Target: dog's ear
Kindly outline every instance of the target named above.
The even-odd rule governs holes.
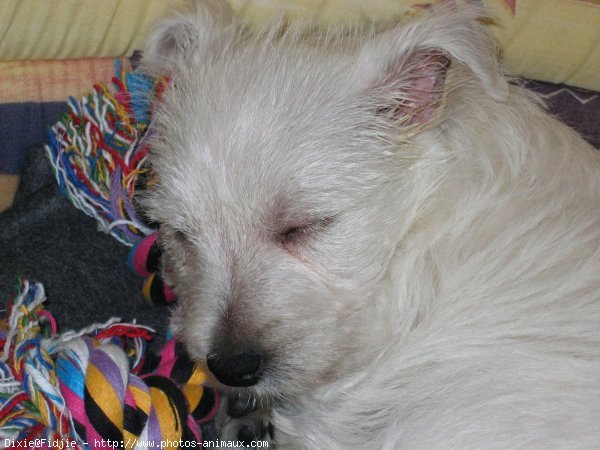
[[[434,118],[440,107],[446,86],[446,74],[451,64],[460,64],[465,66],[479,79],[488,95],[500,101],[508,96],[508,85],[500,70],[496,56],[496,48],[494,42],[477,20],[480,9],[447,9],[428,18],[392,28],[377,34],[361,48],[359,57],[362,65],[362,76],[366,76],[370,97],[377,102],[377,112],[404,125],[424,125]]]
[[[175,10],[168,16],[156,22],[149,31],[143,53],[143,65],[145,71],[156,74],[167,75],[173,71],[179,63],[192,59],[200,59],[225,27],[232,24],[235,18],[233,11],[226,0],[205,0],[201,2],[189,0],[181,10]]]

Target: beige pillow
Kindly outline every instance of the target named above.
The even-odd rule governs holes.
[[[54,59],[129,55],[132,51],[141,47],[148,25],[158,17],[166,14],[171,6],[181,4],[184,0],[3,0],[0,5],[0,60]],[[511,74],[600,90],[600,0],[480,0],[488,6],[497,22],[488,27],[498,40],[503,62]],[[262,21],[271,16],[285,14],[291,18],[312,18],[323,24],[371,19],[387,20],[395,16],[409,18],[434,1],[414,0],[229,0],[236,10],[256,21]]]

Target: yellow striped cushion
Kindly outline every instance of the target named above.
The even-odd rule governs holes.
[[[141,47],[149,24],[166,13],[172,5],[179,5],[186,0],[3,0],[0,5],[0,60],[54,59],[129,55],[133,50]],[[497,19],[497,24],[489,27],[501,46],[503,62],[512,74],[600,90],[600,0],[484,0]],[[256,21],[261,21],[275,14],[286,14],[291,17],[313,18],[322,23],[343,22],[365,18],[388,19],[395,15],[411,16],[416,12],[414,5],[431,3],[435,0],[302,0],[229,0],[235,8]]]

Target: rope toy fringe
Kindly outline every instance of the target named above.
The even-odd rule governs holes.
[[[41,306],[45,300],[43,285],[22,281],[20,290],[10,307],[5,330],[0,332],[0,437],[13,443],[25,440],[39,448],[57,447],[57,443],[79,449],[104,448],[108,445],[129,448],[145,448],[151,445],[175,448],[183,441],[201,442],[199,425],[213,418],[219,403],[219,395],[203,385],[207,375],[177,350],[174,339],[169,339],[162,349],[157,363],[153,369],[148,369],[149,363],[146,359],[146,343],[151,337],[151,329],[140,325],[119,323],[119,319],[112,319],[103,324],[95,324],[79,332],[58,333],[55,319]]]
[[[150,114],[150,101],[163,86],[164,80],[155,81],[141,74],[127,73],[117,59],[116,67],[117,76],[112,79],[116,90],[114,94],[103,84],[95,84],[93,92],[79,100],[69,99],[70,113],[63,115],[57,123],[48,130],[49,144],[45,148],[53,167],[60,189],[76,207],[97,220],[102,230],[112,235],[126,245],[131,246],[140,238],[155,232],[146,225],[136,212],[131,201],[136,181],[149,170],[143,166],[147,156],[147,149],[141,141],[148,127]]]
[[[175,295],[162,279],[159,271],[160,255],[156,242],[156,230],[136,211],[133,199],[134,192],[142,188],[151,181],[151,173],[147,163],[148,149],[144,141],[150,122],[153,100],[160,97],[168,82],[167,78],[154,79],[139,73],[127,72],[117,59],[112,90],[102,84],[95,84],[93,92],[79,100],[69,99],[70,112],[62,116],[57,123],[48,130],[49,143],[45,148],[61,191],[76,207],[97,220],[100,229],[130,247],[129,264],[133,271],[146,279],[142,288],[142,295],[151,303],[169,304],[175,300]],[[154,257],[153,261],[147,262],[150,246]],[[140,268],[151,267],[150,271]]]

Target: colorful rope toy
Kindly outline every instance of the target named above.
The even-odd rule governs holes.
[[[48,448],[59,446],[86,449],[113,447],[144,448],[151,446],[177,448],[185,441],[202,442],[199,425],[213,418],[219,403],[219,395],[203,385],[206,374],[179,352],[172,337],[162,348],[158,362],[151,368],[146,356],[146,343],[151,337],[151,329],[135,324],[124,324],[113,318],[105,324],[95,324],[77,333],[71,331],[59,334],[54,319],[43,307],[45,296],[43,286],[23,281],[19,292],[11,305],[5,329],[0,333],[0,436],[5,447],[20,446],[25,441],[27,447]]]
[[[147,300],[154,303],[172,303],[175,299],[173,292],[161,279],[159,267],[160,255],[156,242],[156,229],[143,218],[136,210],[133,198],[135,192],[151,181],[151,173],[146,161],[148,153],[144,140],[150,124],[152,99],[159,98],[168,82],[166,78],[153,79],[140,73],[127,72],[117,60],[116,75],[113,79],[114,93],[103,84],[96,84],[92,93],[79,100],[69,99],[70,113],[63,115],[57,123],[48,130],[49,144],[45,147],[61,191],[76,207],[97,220],[100,229],[132,248],[129,257],[130,268],[137,274],[147,279],[143,282],[142,293]]]
[[[154,233],[138,241],[130,250],[128,260],[128,265],[134,273],[145,278],[142,288],[142,293],[145,299],[153,303],[164,304],[173,303],[176,299],[175,294],[160,276],[160,259],[161,251],[157,243],[157,233]]]
[[[97,442],[112,442],[122,447],[135,448],[138,444],[162,446],[171,441],[173,449],[179,447],[178,441],[200,440],[198,423],[213,418],[219,396],[203,386],[205,373],[176,351],[175,341],[170,338],[162,349],[158,366],[149,373],[144,363],[145,341],[151,337],[148,329],[137,325],[111,323],[95,325],[80,333],[57,334],[53,319],[40,305],[44,296],[42,286],[25,283],[11,310],[9,330],[0,344],[4,344],[0,384],[0,435],[8,434],[13,439],[31,439],[39,436],[49,443],[54,439],[72,440],[77,448],[103,447]],[[158,99],[169,80],[125,71],[117,60],[113,91],[98,83],[91,94],[79,100],[69,99],[70,111],[49,129],[49,144],[46,149],[61,191],[78,208],[97,220],[100,229],[131,248],[128,259],[130,268],[145,279],[142,291],[147,300],[157,303],[169,303],[175,300],[175,294],[161,279],[160,256],[155,227],[136,210],[133,193],[153,181],[147,162],[148,150],[143,138],[148,134],[153,99]]]

